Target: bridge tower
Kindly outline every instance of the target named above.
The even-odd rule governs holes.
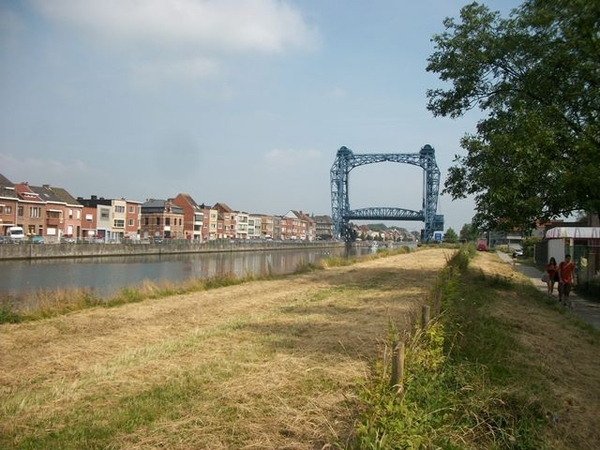
[[[443,215],[436,215],[440,183],[440,172],[435,159],[435,149],[427,144],[418,153],[410,154],[355,154],[344,145],[337,151],[336,158],[330,171],[333,230],[334,238],[349,241],[354,239],[350,232],[349,220],[383,220],[420,221],[424,222],[423,238],[425,242],[432,240],[434,231],[443,230],[444,222]],[[382,162],[394,162],[415,165],[421,167],[424,171],[424,193],[422,210],[414,211],[401,208],[385,207],[371,207],[351,210],[348,196],[349,174],[352,169],[362,165]]]

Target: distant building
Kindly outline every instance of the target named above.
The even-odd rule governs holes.
[[[281,216],[273,216],[273,234],[272,232],[273,239],[275,239],[279,240],[283,239],[282,227],[285,225],[285,222]]]
[[[261,233],[262,233],[262,215],[249,214],[248,218],[248,222],[247,233],[248,239],[253,240],[260,239],[263,237]]]
[[[27,236],[37,235],[44,236],[46,242],[58,242],[63,235],[78,235],[81,231],[81,221],[82,205],[63,188],[52,187],[49,185],[33,186],[26,182],[18,183],[13,183],[0,173],[0,234],[5,236],[9,226],[21,226]]]
[[[235,225],[234,228],[234,235],[236,239],[244,240],[248,239],[248,234],[249,214],[245,212],[241,211],[233,211],[233,221]]]
[[[126,215],[125,234],[124,238],[138,239],[140,238],[141,216],[141,205],[142,203],[138,201],[126,200]]]
[[[52,227],[59,225],[57,217],[49,217],[46,221],[46,203],[43,201],[38,193],[32,190],[28,183],[16,183],[15,190],[18,198],[17,215],[17,225],[22,227],[26,235],[38,235],[45,236],[46,224],[51,224]]]
[[[123,199],[109,199],[92,195],[87,199],[80,197],[76,200],[83,205],[82,220],[81,224],[82,230],[82,237],[86,239],[99,239],[106,242],[117,241],[124,239],[139,239],[140,235],[141,210],[140,202]]]
[[[201,208],[203,213],[202,236],[203,241],[212,241],[218,239],[219,231],[219,212],[215,209],[203,204],[202,203]]]
[[[236,235],[235,213],[227,204],[218,202],[211,208],[218,212],[217,233],[217,239],[234,239]]]
[[[9,228],[13,226],[17,226],[17,209],[19,200],[13,183],[0,174],[0,235],[5,236]]]
[[[45,201],[45,227],[42,234],[37,233],[48,238],[46,242],[56,241],[57,243],[63,236],[74,237],[79,237],[81,233],[82,214],[83,206],[64,189],[52,187],[47,184],[40,186],[30,186],[31,190],[37,193],[41,200]]]
[[[172,200],[164,200],[150,199],[141,205],[141,216],[142,220],[141,229],[141,237],[145,239],[182,239],[185,237],[184,232],[184,216],[183,209],[172,202]]]
[[[261,238],[266,239],[273,239],[275,235],[275,220],[274,216],[267,215],[263,214],[259,214],[260,220],[261,218],[260,225],[261,228],[260,233]]]
[[[189,194],[181,193],[174,198],[163,200],[149,199],[145,203],[123,199],[109,199],[92,195],[88,198],[74,197],[64,189],[48,185],[32,186],[25,182],[14,184],[0,173],[0,234],[5,236],[10,226],[21,226],[28,235],[41,235],[57,241],[63,237],[99,240],[106,242],[145,238],[167,238],[206,241],[218,239],[271,239],[312,241],[316,239],[331,239],[333,235],[333,222],[329,216],[310,216],[300,210],[291,210],[283,216],[251,213],[234,210],[224,203],[220,202],[211,207],[197,204]]]
[[[62,234],[67,237],[80,238],[82,231],[83,207],[66,189],[47,185],[43,185],[52,191],[63,202],[64,220]]]
[[[315,221],[309,216],[302,211],[294,210],[290,210],[286,215],[282,216],[281,231],[282,239],[286,240],[289,239],[294,240],[313,241],[316,237],[316,228]]]
[[[79,196],[78,200],[84,207],[84,211],[85,233],[84,238],[89,239],[95,238],[107,241],[112,238],[111,233],[111,220],[112,200],[101,197],[100,198],[95,195],[91,195],[89,199],[85,199]]]
[[[326,215],[322,215],[318,216],[314,216],[312,217],[315,223],[315,227],[316,239],[325,240],[329,240],[333,239],[333,220],[330,216]]]
[[[189,194],[180,193],[172,200],[174,204],[182,208],[184,216],[183,230],[184,236],[187,239],[197,241],[203,241],[202,231],[204,218],[204,212],[201,206],[197,204]]]

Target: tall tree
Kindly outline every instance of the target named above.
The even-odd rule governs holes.
[[[448,17],[444,22],[445,31],[433,37],[435,50],[428,60],[427,70],[436,73],[450,87],[428,90],[428,108],[436,116],[458,117],[474,107],[483,110],[485,118],[479,121],[476,133],[464,135],[460,144],[467,152],[466,156],[456,156],[454,166],[450,168],[443,190],[456,199],[474,195],[476,204],[475,225],[486,228],[530,227],[538,220],[544,220],[581,210],[600,212],[600,60],[600,2],[585,0],[526,0],[506,18],[475,2],[461,8],[459,21]]]
[[[475,241],[479,235],[477,228],[471,224],[464,224],[460,231],[459,235],[460,239],[468,242],[473,241]]]
[[[458,236],[454,230],[452,229],[454,228],[448,228],[444,234],[444,242],[449,243],[454,243],[458,242]]]

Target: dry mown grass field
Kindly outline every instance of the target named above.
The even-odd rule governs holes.
[[[17,448],[27,440],[34,449],[37,442],[52,443],[48,435],[67,443],[70,432],[90,448],[165,449],[320,449],[349,435],[357,414],[353,387],[367,375],[372,362],[378,358],[391,323],[399,330],[408,329],[441,269],[445,266],[452,250],[433,248],[280,279],[256,281],[229,287],[137,303],[109,309],[97,308],[42,321],[0,326],[0,447]],[[583,436],[598,438],[599,385],[600,361],[597,342],[581,343],[576,328],[555,311],[518,301],[518,292],[509,292],[490,310],[519,331],[521,339],[551,378],[558,395],[565,400],[564,413],[557,425],[564,434],[576,427],[586,427]],[[509,266],[486,254],[474,259],[476,269],[518,278]]]
[[[445,263],[449,250],[431,249],[281,279],[250,282],[234,286],[107,309],[98,308],[42,321],[0,326],[1,444],[12,436],[18,441],[24,436],[66,432],[64,427],[93,426],[115,427],[113,414],[128,406],[127,399],[163,392],[163,416],[135,424],[109,440],[113,448],[225,449],[238,448],[316,449],[346,434],[356,413],[352,409],[352,386],[365,375],[369,361],[377,357],[379,340],[386,335],[390,321],[402,328],[423,299]]]

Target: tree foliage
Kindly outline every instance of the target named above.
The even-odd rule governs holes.
[[[506,18],[475,2],[461,8],[459,21],[448,17],[444,22],[445,31],[433,37],[435,50],[428,60],[427,70],[438,74],[449,87],[428,90],[428,108],[436,116],[458,117],[475,108],[482,110],[485,118],[478,122],[476,133],[463,136],[460,144],[467,152],[466,156],[456,156],[443,189],[455,199],[474,194],[476,205],[474,224],[479,227],[507,229],[515,227],[531,227],[536,221],[549,219],[579,210],[600,212],[600,2],[585,0],[526,0]]]
[[[479,233],[476,227],[472,224],[464,224],[460,231],[459,236],[460,239],[467,242],[475,241],[478,237]]]
[[[452,229],[454,228],[448,228],[444,234],[444,242],[450,243],[454,243],[458,242],[458,237],[457,233]]]

